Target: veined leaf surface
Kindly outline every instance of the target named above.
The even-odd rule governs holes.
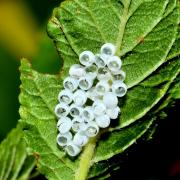
[[[39,169],[48,179],[67,180],[71,179],[82,180],[87,178],[90,167],[101,161],[111,158],[114,155],[122,152],[145,133],[151,124],[152,120],[134,122],[149,112],[162,98],[166,93],[176,77],[179,73],[180,65],[176,58],[168,63],[164,63],[169,52],[176,38],[179,19],[179,10],[175,1],[161,0],[126,0],[122,1],[110,0],[70,0],[62,3],[59,7],[55,9],[52,17],[48,25],[48,32],[50,36],[54,41],[57,49],[63,60],[63,68],[58,75],[49,75],[41,74],[33,70],[28,62],[24,59],[20,68],[22,81],[20,99],[21,106],[20,111],[21,119],[24,129],[25,138],[31,154],[35,154],[38,159],[37,163]],[[110,129],[109,137],[104,139],[100,137],[92,139],[80,155],[75,159],[68,157],[62,149],[58,148],[56,141],[57,132],[56,127],[56,118],[54,114],[54,108],[57,103],[57,95],[62,88],[62,82],[72,64],[78,63],[78,55],[84,50],[90,50],[97,54],[99,47],[106,42],[110,42],[116,45],[117,49],[116,54],[121,57],[123,64],[123,68],[126,72],[127,78],[126,82],[129,88],[128,93],[120,102],[122,113],[116,126]]]

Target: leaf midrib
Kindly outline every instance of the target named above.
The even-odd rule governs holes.
[[[121,17],[119,27],[119,31],[116,42],[116,47],[117,51],[116,49],[116,54],[119,56],[120,55],[120,51],[122,43],[123,37],[125,30],[126,24],[128,20],[128,16],[129,8],[131,0],[125,0],[123,4],[124,6],[123,12]]]
[[[93,137],[85,147],[83,152],[80,157],[79,167],[76,172],[75,175],[75,180],[85,180],[88,174],[90,168],[92,164],[91,165],[91,161],[93,157],[96,146],[96,142],[98,138],[99,137],[95,137],[94,139]]]
[[[161,17],[159,17],[159,18],[153,26],[143,34],[141,35],[144,39],[159,23],[169,15],[173,12],[172,11],[177,7],[174,7],[173,10],[168,13],[164,16],[163,17],[163,13]],[[140,40],[139,42],[138,42],[133,46],[132,47],[132,48],[127,51],[121,52],[119,52],[119,56],[123,56],[127,54],[127,53],[131,51],[138,46],[141,42]],[[130,18],[138,8],[139,6],[134,11],[128,14],[128,17],[127,22]],[[163,12],[165,12],[166,7],[168,3],[167,3],[165,7],[164,8]],[[163,29],[158,29],[160,30],[164,29],[162,28]]]

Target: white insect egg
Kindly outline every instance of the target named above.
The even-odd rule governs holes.
[[[69,111],[71,116],[74,117],[80,116],[82,111],[82,108],[76,105],[77,104],[72,104],[70,107]]]
[[[89,122],[93,120],[94,118],[93,108],[90,106],[86,106],[82,111],[81,117],[83,118],[85,122]]]
[[[109,92],[105,93],[103,97],[103,101],[104,105],[108,108],[115,108],[116,107],[118,103],[118,99],[116,95],[117,94],[115,94],[112,92]]]
[[[99,54],[96,54],[95,57],[95,63],[99,69],[101,66],[101,68],[106,66],[107,62],[107,57],[106,59],[103,55]]]
[[[65,78],[65,80],[63,81],[63,85],[65,89],[72,91],[76,90],[78,86],[78,82],[75,78],[69,77]]]
[[[95,59],[95,58],[94,54],[90,51],[85,51],[81,53],[79,57],[79,59],[80,63],[84,65],[85,66],[89,66],[93,64]]]
[[[116,81],[116,80],[120,81],[124,81],[126,77],[126,73],[122,70],[120,70],[116,72],[112,72],[113,74],[113,80]]]
[[[99,116],[100,115],[104,114],[106,110],[106,107],[103,102],[99,101],[95,101],[92,106],[93,106],[93,108],[94,114]]]
[[[82,132],[86,131],[87,127],[87,122],[83,122],[81,123],[80,124],[80,130],[79,128],[78,132]]]
[[[86,145],[89,139],[84,133],[80,132],[79,132],[75,134],[73,139],[73,143],[78,146],[82,147],[82,146]]]
[[[101,81],[99,81],[96,85],[96,91],[98,95],[104,95],[105,93],[109,91],[110,87],[109,83],[107,81],[103,80]]]
[[[96,116],[95,120],[97,124],[100,128],[107,128],[110,124],[110,117],[107,115],[102,115],[97,117]]]
[[[107,65],[109,69],[113,72],[116,72],[120,70],[122,63],[121,59],[117,56],[113,56],[109,58],[108,61]]]
[[[85,67],[85,71],[88,76],[92,79],[95,79],[97,75],[98,69],[98,67],[96,65],[92,64],[92,65]]]
[[[65,149],[68,155],[73,157],[78,155],[80,153],[81,149],[81,148],[73,143],[73,141],[71,142],[69,142],[66,147]]]
[[[76,105],[78,106],[82,106],[86,103],[87,99],[87,93],[83,90],[78,90],[74,93],[73,98],[73,100]]]
[[[99,100],[100,98],[100,97],[97,93],[95,87],[93,87],[87,91],[87,97],[93,101]]]
[[[82,123],[84,122],[82,118],[78,117],[75,117],[72,121],[72,129],[74,132],[78,132],[81,128]]]
[[[72,139],[73,136],[72,135],[70,132],[68,132],[64,134],[58,134],[57,139],[57,141],[58,145],[62,147],[67,145]]]
[[[58,129],[61,134],[67,133],[69,130],[70,132],[70,130],[72,126],[72,122],[70,118],[66,117],[62,117],[58,122],[57,127],[58,125]]]
[[[101,54],[108,56],[113,56],[115,54],[116,48],[113,44],[109,43],[104,44],[101,48]]]
[[[126,94],[127,90],[127,88],[126,84],[122,83],[124,82],[118,81],[114,81],[112,85],[112,92],[116,94],[116,96],[121,97],[122,97]]]
[[[79,85],[80,89],[85,90],[87,90],[91,88],[93,84],[93,79],[88,76],[86,76],[79,79]]]
[[[61,104],[56,105],[55,109],[55,113],[58,118],[60,118],[68,115],[69,111],[69,106],[68,105],[64,103],[59,103]]]
[[[72,92],[68,90],[63,90],[59,93],[58,98],[59,102],[61,103],[61,102],[66,104],[70,104],[72,102],[73,96]]]
[[[117,108],[109,109],[106,110],[106,114],[112,119],[117,119],[120,112],[120,108],[119,107],[115,107]]]
[[[112,76],[108,69],[109,68],[104,67],[106,68],[99,68],[98,71],[97,79],[100,81],[103,80],[108,81],[113,78],[112,77]]]
[[[87,124],[87,128],[85,132],[88,137],[94,137],[98,134],[99,130],[99,128],[96,122],[92,121]]]
[[[78,64],[75,64],[71,66],[69,71],[69,75],[74,78],[76,79],[80,79],[78,78],[85,76],[86,74],[84,67]]]

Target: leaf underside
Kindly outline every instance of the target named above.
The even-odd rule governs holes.
[[[89,177],[94,177],[105,171],[108,167],[102,164],[107,160],[121,153],[140,138],[148,130],[155,120],[154,116],[150,117],[157,105],[161,104],[161,100],[168,94],[176,100],[179,96],[179,80],[180,62],[178,58],[179,52],[178,35],[179,10],[175,0],[171,1],[165,0],[126,0],[122,1],[110,0],[70,0],[62,3],[59,7],[54,10],[53,15],[48,24],[48,34],[53,40],[59,54],[63,60],[63,67],[60,71],[59,75],[50,75],[38,73],[32,69],[29,63],[26,59],[22,59],[20,68],[21,74],[21,93],[19,98],[21,105],[20,110],[21,120],[24,130],[25,139],[28,146],[28,153],[36,155],[38,169],[42,173],[49,179],[58,180],[60,179],[65,180],[73,179],[80,180],[87,179],[89,170]],[[116,54],[121,57],[123,64],[123,69],[127,75],[128,93],[119,103],[121,110],[121,114],[119,119],[113,120],[112,125],[98,140],[94,139],[86,146],[80,156],[74,159],[67,156],[62,149],[57,146],[56,141],[57,132],[56,127],[56,118],[54,114],[54,108],[57,103],[57,95],[62,88],[62,81],[67,75],[69,67],[73,64],[78,63],[78,55],[84,50],[90,50],[95,53],[98,53],[98,49],[106,42],[110,42],[116,45],[117,49]]]

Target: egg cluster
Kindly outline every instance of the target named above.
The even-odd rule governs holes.
[[[57,137],[57,142],[60,147],[64,148],[68,155],[75,156],[79,154],[83,146],[87,144],[89,139],[97,135],[100,128],[107,128],[110,124],[111,119],[116,119],[121,110],[118,106],[118,97],[121,97],[125,95],[127,90],[127,86],[123,82],[125,78],[125,72],[120,69],[122,64],[121,59],[117,56],[115,54],[116,49],[114,45],[110,43],[107,43],[102,46],[99,54],[94,54],[90,51],[85,51],[80,54],[79,58],[80,64],[75,64],[71,66],[69,71],[69,75],[63,82],[64,90],[61,91],[58,96],[59,104],[55,108],[55,113],[59,120],[58,121],[57,126],[59,133]]]

